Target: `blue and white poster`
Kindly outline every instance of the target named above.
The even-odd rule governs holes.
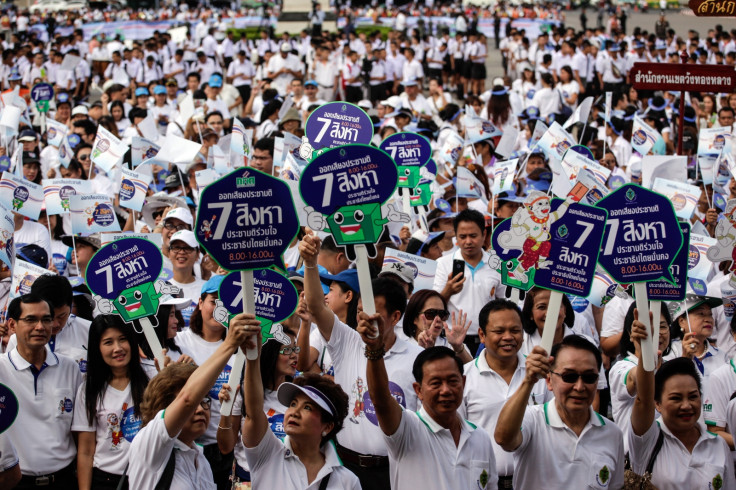
[[[114,210],[112,201],[110,197],[104,194],[91,194],[81,195],[77,194],[69,197],[69,202],[71,217],[72,230],[74,234],[115,231],[120,232],[121,228]]]
[[[13,211],[22,215],[32,220],[38,220],[41,211],[43,207],[44,197],[43,187],[39,184],[36,184],[9,172],[3,172],[0,182],[0,202]]]
[[[140,212],[144,203],[149,185],[153,177],[149,175],[124,168],[121,168],[121,181],[119,193],[119,206]]]
[[[69,205],[69,199],[72,195],[83,194],[90,194],[92,191],[92,183],[88,180],[59,178],[60,179],[44,179],[42,181],[46,211],[47,215],[65,214],[70,212]]]

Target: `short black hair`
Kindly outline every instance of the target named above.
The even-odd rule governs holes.
[[[466,209],[457,214],[453,221],[453,227],[456,234],[458,227],[461,222],[472,222],[476,224],[479,228],[482,233],[485,229],[485,220],[483,214],[476,210],[472,209]]]
[[[511,310],[516,312],[519,316],[520,324],[523,325],[522,314],[521,310],[516,303],[506,299],[493,299],[484,305],[480,311],[478,320],[479,328],[487,335],[486,329],[490,313],[497,311]]]
[[[15,298],[9,303],[7,311],[7,318],[17,321],[19,320],[22,313],[22,304],[31,304],[46,303],[49,309],[49,314],[53,316],[53,308],[49,302],[38,294],[30,293],[25,294]]]
[[[394,312],[399,311],[403,317],[407,303],[407,297],[404,288],[394,280],[384,277],[380,277],[372,280],[372,286],[375,297],[383,297],[385,301],[386,312],[391,316]]]
[[[678,357],[665,362],[656,370],[655,379],[654,397],[655,401],[660,402],[664,385],[669,378],[678,375],[685,375],[693,377],[697,385],[698,390],[702,395],[702,386],[699,374],[693,361],[685,357]]]
[[[550,356],[554,358],[556,363],[559,352],[567,348],[573,348],[587,351],[594,355],[597,368],[600,369],[602,362],[602,356],[600,350],[592,343],[587,339],[580,335],[574,334],[563,338],[561,342],[553,346],[551,351]],[[691,364],[693,362],[688,360]]]
[[[201,81],[201,77],[200,73],[196,72],[191,72],[187,74],[186,78],[188,81],[188,79],[193,77],[197,79],[197,81]]]
[[[274,138],[261,138],[256,141],[253,148],[254,150],[256,149],[264,151],[268,151],[269,154],[272,158],[274,154],[274,145],[275,143]]]
[[[417,383],[422,383],[423,377],[423,369],[424,365],[430,362],[447,358],[452,358],[455,362],[458,368],[459,373],[463,376],[464,370],[463,363],[455,354],[452,350],[444,346],[433,346],[424,350],[415,358],[412,369],[412,373]]]
[[[619,344],[619,349],[622,356],[635,352],[635,346],[630,337],[631,329],[634,319],[634,310],[636,307],[636,303],[632,303],[626,313],[622,332]],[[664,318],[669,326],[670,334],[670,343],[661,355],[665,356],[671,353],[672,340],[679,337],[679,328],[676,324],[672,322],[671,316],[669,310],[665,304],[661,304],[662,318]],[[659,332],[659,326],[655,326],[654,331]],[[659,334],[657,332],[657,340]]]
[[[86,135],[92,135],[97,133],[97,125],[89,119],[85,118],[86,119],[79,120],[74,122],[73,125],[76,128],[82,128]]]
[[[65,306],[71,306],[73,302],[73,290],[69,281],[66,277],[57,275],[45,274],[37,278],[31,286],[30,293],[40,296],[48,302],[52,308],[52,314],[55,309]]]

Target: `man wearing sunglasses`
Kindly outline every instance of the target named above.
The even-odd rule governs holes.
[[[597,389],[598,373],[601,366],[601,353],[593,344],[582,336],[570,335],[554,346],[550,357],[540,346],[536,346],[526,359],[526,373],[522,384],[501,410],[495,430],[495,441],[506,451],[515,453],[514,488],[622,488],[624,481],[624,455],[622,431],[612,422],[594,411],[592,404]],[[537,381],[544,378],[555,399],[527,410],[528,400]]]

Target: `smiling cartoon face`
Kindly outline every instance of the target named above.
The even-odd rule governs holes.
[[[419,182],[420,178],[420,174],[421,166],[398,166],[398,172],[399,176],[398,181],[398,187],[405,188],[415,188]]]
[[[428,206],[432,198],[431,181],[421,183],[414,189],[413,194],[410,198],[410,203],[412,207],[421,206]]]
[[[380,204],[375,203],[373,204],[367,204],[341,207],[334,213],[327,218],[328,225],[335,240],[338,245],[343,245],[367,243],[376,243],[384,226],[381,222],[381,209]]]
[[[531,213],[538,218],[543,218],[548,216],[551,208],[549,199],[540,199],[534,202],[530,208]]]
[[[145,284],[127,289],[121,292],[115,300],[113,300],[113,304],[124,321],[129,322],[146,316],[155,315],[158,309],[158,296],[153,287],[153,283],[145,283]]]

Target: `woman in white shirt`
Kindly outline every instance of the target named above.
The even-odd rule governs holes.
[[[250,315],[234,326],[231,322],[225,339],[199,367],[186,363],[175,363],[168,366],[152,379],[144,394],[141,410],[144,426],[131,444],[128,471],[130,489],[154,489],[164,475],[169,475],[166,488],[201,490],[213,490],[217,488],[210,465],[204,456],[203,448],[193,442],[206,432],[210,419],[210,407],[212,400],[208,394],[230,359],[245,340],[245,325],[252,324],[259,328],[260,322]]]
[[[631,429],[627,436],[631,470],[638,475],[650,474],[652,485],[661,490],[672,490],[686,488],[736,488],[733,463],[729,448],[724,439],[707,431],[705,426],[700,420],[702,405],[702,392],[700,376],[693,362],[684,358],[676,358],[662,364],[657,371],[646,371],[641,362],[636,366],[637,394],[631,414]],[[637,314],[632,325],[631,337],[639,350],[641,341],[649,335],[645,326],[639,321]],[[659,421],[655,421],[655,409],[662,415]]]
[[[269,429],[267,418],[262,409],[264,402],[264,390],[261,380],[260,359],[246,360],[244,385],[245,417],[242,429],[246,457],[250,468],[254,490],[265,489],[296,490],[319,487],[325,490],[348,490],[361,488],[358,478],[341,464],[334,446],[335,435],[341,430],[348,411],[348,397],[341,387],[328,379],[316,374],[307,374],[296,379],[294,383],[283,382],[277,390],[277,399],[286,409],[283,426],[286,435],[282,443]],[[250,334],[247,344],[251,347],[261,349],[261,328],[247,323],[246,329]],[[249,315],[241,314],[232,319],[230,327],[247,322]]]
[[[443,90],[442,84],[438,78],[431,78],[429,82],[429,92],[428,105],[431,113],[436,123],[441,124],[441,120],[438,117],[440,111],[453,101],[452,100],[451,96]]]
[[[538,108],[540,117],[542,120],[546,120],[552,114],[558,111],[560,103],[558,98],[554,91],[554,81],[553,76],[549,73],[544,73],[540,75],[541,88],[536,91],[528,107],[533,106]]]
[[[170,281],[173,285],[179,287],[182,293],[181,297],[189,300],[189,306],[181,311],[184,319],[184,325],[188,327],[190,318],[201,292],[201,288],[205,281],[195,275],[195,266],[199,260],[199,247],[193,232],[189,230],[181,230],[174,233],[171,237],[169,245],[168,257],[171,262],[172,266],[173,277]]]
[[[560,96],[561,105],[563,105],[573,110],[577,107],[580,88],[578,82],[573,77],[572,69],[567,65],[563,66],[559,70],[560,80],[556,88]]]
[[[87,360],[87,377],[79,387],[77,397],[78,402],[71,430],[77,433],[78,441],[77,473],[80,490],[98,489],[115,490],[127,466],[131,442],[141,428],[141,404],[148,381],[148,377],[141,366],[136,336],[131,327],[116,315],[99,315],[90,324]]]
[[[520,96],[524,103],[524,109],[530,105],[536,89],[538,85],[534,71],[528,63],[524,63],[521,70],[521,77],[515,80],[512,84],[512,90],[516,92]]]

